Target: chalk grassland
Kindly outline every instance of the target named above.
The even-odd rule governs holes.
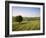
[[[13,17],[12,20],[12,31],[23,31],[34,30],[40,30],[40,17],[23,17],[23,21],[19,24],[19,23],[15,21],[15,17]]]

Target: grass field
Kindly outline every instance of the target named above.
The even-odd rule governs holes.
[[[40,20],[32,20],[28,21],[22,21],[19,25],[19,23],[14,21],[13,23],[12,21],[12,31],[23,31],[34,30],[40,30]],[[33,19],[34,19],[34,18],[33,17]]]

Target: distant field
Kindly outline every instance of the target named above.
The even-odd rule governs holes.
[[[26,31],[31,30],[40,30],[40,18],[30,18],[31,19],[30,20],[26,20],[26,19],[30,19],[28,18],[25,18],[20,24],[17,22],[13,20],[12,25],[12,31],[24,31],[28,30]],[[14,19],[14,18],[13,17],[13,19]],[[35,20],[34,21],[34,19],[35,19]]]

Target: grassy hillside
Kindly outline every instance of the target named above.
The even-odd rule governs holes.
[[[12,31],[23,31],[34,30],[40,30],[40,17],[23,17],[23,21],[19,24],[19,23],[15,21],[15,17],[13,17],[12,20]]]

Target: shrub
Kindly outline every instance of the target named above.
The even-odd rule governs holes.
[[[15,19],[15,21],[20,23],[20,21],[21,23],[23,19],[22,16],[18,15],[20,16],[16,16]]]

